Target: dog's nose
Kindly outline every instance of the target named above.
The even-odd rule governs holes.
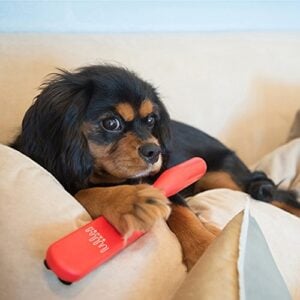
[[[159,156],[161,152],[161,148],[157,145],[153,143],[149,143],[142,145],[139,149],[139,153],[142,158],[148,163],[154,164],[159,158]]]

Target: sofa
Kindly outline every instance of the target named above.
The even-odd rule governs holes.
[[[266,34],[244,33],[220,34],[164,34],[84,35],[0,34],[1,127],[0,136],[0,206],[1,210],[0,229],[2,240],[0,255],[1,278],[0,283],[0,299],[7,299],[131,299],[299,299],[300,249],[300,222],[299,218],[276,207],[258,201],[241,192],[222,189],[207,191],[188,199],[190,206],[203,221],[224,229],[188,275],[182,261],[180,244],[164,222],[158,222],[149,232],[118,255],[72,286],[66,286],[59,282],[54,274],[45,268],[43,262],[48,246],[59,238],[86,224],[91,220],[88,214],[51,174],[24,155],[6,146],[16,135],[25,111],[29,107],[38,91],[39,86],[49,73],[56,72],[56,68],[73,69],[87,64],[110,63],[128,66],[156,86],[172,117],[202,129],[218,138],[237,152],[249,167],[264,171],[282,188],[300,191],[300,115],[296,113],[300,105],[300,62],[299,58],[300,38],[298,33]]]

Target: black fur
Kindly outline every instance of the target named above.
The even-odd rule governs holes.
[[[159,141],[163,156],[163,165],[162,170],[195,156],[203,157],[206,161],[208,166],[208,171],[217,171],[221,170],[229,173],[233,179],[242,189],[253,197],[261,201],[270,202],[274,199],[288,202],[291,206],[300,207],[293,192],[278,190],[274,183],[262,172],[251,172],[232,150],[227,148],[217,140],[199,130],[187,125],[170,120],[169,116],[156,91],[150,84],[140,79],[133,73],[125,69],[112,66],[101,65],[82,68],[72,73],[64,71],[53,75],[52,79],[44,84],[40,93],[25,115],[20,134],[11,146],[27,155],[51,172],[71,194],[90,185],[88,178],[91,174],[94,162],[89,150],[86,137],[82,133],[81,127],[84,121],[96,122],[99,114],[104,112],[110,107],[122,101],[130,102],[133,107],[138,107],[142,100],[149,99],[158,107],[159,117],[151,133]],[[111,136],[102,136],[98,143],[112,143]],[[142,136],[149,134],[136,126],[130,129]],[[180,197],[175,197],[174,202],[184,203]],[[190,193],[192,189],[187,189],[184,194]]]
[[[124,69],[111,66],[102,65],[82,68],[73,73],[62,71],[57,74],[52,74],[52,78],[41,86],[41,93],[37,96],[33,105],[29,108],[24,117],[20,134],[11,146],[30,157],[48,170],[60,181],[67,191],[73,194],[89,185],[88,178],[93,168],[93,160],[87,146],[87,141],[80,129],[85,120],[95,121],[100,112],[104,112],[120,101],[130,101],[132,105],[138,105],[143,100],[149,98],[159,106],[160,126],[156,125],[153,130],[160,143],[164,157],[167,157],[167,144],[169,140],[169,115],[161,102],[155,89],[148,83],[138,78],[135,74]],[[109,137],[105,137],[102,142],[110,143]]]
[[[275,200],[285,203],[296,208],[300,208],[300,204],[297,200],[297,192],[278,189],[274,182],[263,172],[259,171],[251,172],[243,162],[239,158],[236,154],[214,138],[201,131],[190,126],[176,121],[171,121],[172,144],[170,148],[170,153],[168,167],[170,167],[195,156],[201,156],[207,163],[208,171],[224,171],[230,174],[232,178],[242,190],[250,195],[255,199],[265,202],[271,202]],[[193,192],[193,187],[185,190],[182,194],[189,197]]]

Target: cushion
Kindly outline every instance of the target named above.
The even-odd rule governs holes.
[[[45,269],[43,262],[47,248],[54,241],[90,221],[88,214],[74,198],[66,192],[53,176],[34,162],[20,153],[8,147],[0,145],[0,207],[1,211],[0,232],[5,245],[0,249],[1,281],[3,287],[0,291],[1,299],[60,299],[64,298],[81,299],[94,299],[98,297],[108,299],[170,299],[186,276],[186,270],[182,262],[180,245],[164,222],[156,224],[152,230],[111,260],[77,283],[70,286],[62,285],[52,272]],[[222,299],[234,299],[239,296],[241,284],[238,277],[237,266],[239,254],[237,248],[240,244],[239,234],[242,218],[240,213],[245,207],[249,196],[241,192],[221,189],[204,192],[188,200],[201,219],[215,224],[224,229],[200,260],[183,285],[184,292],[178,291],[179,295],[198,295],[201,288],[201,300],[222,292]],[[298,274],[300,274],[300,243],[299,234],[300,222],[298,218],[273,206],[251,199],[250,211],[259,227],[284,283],[293,299],[300,298]],[[284,179],[288,187],[298,188],[299,152],[299,139],[295,139],[264,158],[256,167],[268,168],[269,175],[279,181]],[[284,169],[283,164],[289,166]],[[236,215],[238,216],[229,222]]]
[[[223,231],[209,247],[191,271],[183,283],[174,296],[174,300],[188,299],[199,299],[203,300],[218,299],[228,299],[232,300],[239,299],[239,290],[237,268],[239,237],[241,224],[243,217],[243,213],[239,213],[225,228]]]
[[[0,208],[1,212],[0,225],[0,233],[2,241],[5,241],[0,248],[1,283],[0,294],[0,299],[60,299],[64,298],[81,299],[140,299],[141,295],[149,299],[167,298],[176,288],[185,276],[186,270],[182,262],[180,244],[164,222],[158,223],[152,230],[122,252],[87,276],[80,281],[70,286],[66,286],[59,282],[54,274],[43,266],[43,262],[47,248],[54,241],[90,221],[90,217],[80,204],[70,195],[63,188],[51,174],[24,155],[4,145],[0,145]]]
[[[210,246],[189,274],[177,292],[174,299],[254,299],[300,299],[299,281],[300,267],[300,240],[299,235],[300,219],[274,206],[253,200],[249,203],[251,215],[247,212],[241,211],[227,224],[222,232]],[[233,202],[238,200],[236,192],[232,192]],[[206,201],[198,195],[197,201]],[[250,201],[244,200],[244,207]],[[218,209],[217,205],[211,209]]]
[[[289,135],[287,140],[290,141],[297,138],[300,138],[300,110],[298,110],[296,114],[290,130]]]
[[[249,209],[246,209],[244,213],[244,219],[241,228],[239,248],[239,256],[237,264],[238,265],[239,281],[239,290],[240,298],[249,300],[264,299],[282,300],[287,299],[291,299],[290,295],[284,280],[275,262],[269,247],[261,230],[254,217],[249,214]]]
[[[272,152],[263,157],[263,158],[253,167],[258,170],[262,170],[267,173],[280,188],[287,189],[292,189],[298,191],[299,199],[300,202],[300,137],[292,140],[288,143],[283,145]]]
[[[250,202],[250,211],[253,218],[250,223],[251,227],[256,236],[262,236],[267,244],[259,248],[265,247],[270,253],[274,262],[275,266],[273,270],[278,269],[279,274],[276,278],[282,277],[283,285],[287,286],[289,293],[293,299],[300,299],[299,281],[300,267],[300,239],[299,234],[300,222],[299,218],[274,206],[258,201],[252,199]],[[216,189],[199,194],[189,199],[189,204],[199,216],[204,221],[215,224],[221,228],[225,228],[221,235],[216,239],[215,243],[226,234],[229,240],[233,240],[229,232],[236,230],[230,228],[233,227],[232,222],[228,223],[233,217],[243,211],[250,198],[248,195],[241,192],[224,189]],[[300,192],[300,182],[299,178],[300,162],[300,139],[295,139],[290,142],[280,147],[273,152],[264,157],[254,168],[266,171],[271,178],[282,188],[291,188]],[[215,247],[210,247],[206,254],[215,256],[215,260],[217,256],[226,257],[230,254],[224,252],[225,247],[221,246],[214,250],[214,254],[209,254]],[[257,296],[249,299],[265,299]],[[201,281],[210,280],[208,276],[205,280],[201,276]],[[204,255],[199,262],[200,266],[203,262],[200,261],[206,257]],[[255,261],[255,255],[251,250],[252,256]],[[226,277],[224,270],[222,269],[223,276]],[[202,269],[198,265],[194,268]],[[271,280],[270,276],[264,280]],[[266,291],[267,281],[264,286]],[[214,267],[210,263],[209,268]],[[195,271],[197,277],[199,271]],[[235,293],[230,294],[233,298]],[[239,261],[236,261],[236,268]],[[186,278],[188,279],[193,273]]]

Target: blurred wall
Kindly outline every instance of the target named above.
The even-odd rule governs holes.
[[[217,1],[185,0],[160,0],[152,1],[140,0],[136,1],[120,0],[104,0],[48,1],[19,1],[0,1],[0,31],[5,32],[86,32],[94,33],[131,32],[188,32],[211,31],[237,31],[300,30],[300,1],[263,1],[259,0],[253,1],[240,0],[232,1],[221,0]]]

